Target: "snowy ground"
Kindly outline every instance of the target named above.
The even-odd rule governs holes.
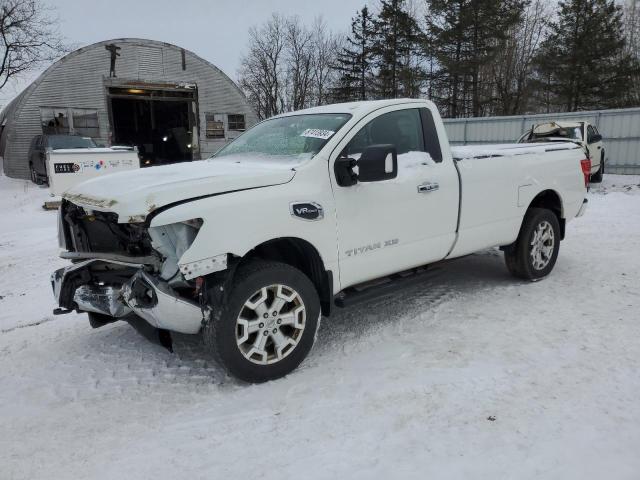
[[[0,178],[0,479],[326,478],[603,479],[638,479],[640,475],[640,177],[607,175],[603,184],[592,190],[587,215],[571,223],[555,270],[549,278],[534,284],[516,281],[507,275],[501,254],[495,249],[452,262],[440,278],[404,291],[400,296],[345,310],[323,323],[316,347],[301,368],[282,380],[250,387],[224,377],[195,340],[179,337],[175,355],[147,342],[126,324],[114,324],[93,331],[83,315],[54,316],[48,276],[62,261],[56,258],[55,213],[40,210],[46,191],[24,182]]]

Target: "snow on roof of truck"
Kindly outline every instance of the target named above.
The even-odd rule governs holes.
[[[430,104],[429,100],[421,99],[412,99],[407,98],[403,99],[376,100],[368,101],[364,101],[341,103],[326,105],[290,112],[279,115],[277,117],[305,114],[343,113],[348,113],[354,115],[364,115],[373,111],[389,106],[413,103],[419,103]]]

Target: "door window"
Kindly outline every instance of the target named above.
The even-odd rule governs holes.
[[[435,162],[442,162],[442,153],[435,123],[432,113],[428,108],[421,108],[420,112],[424,134],[425,150]]]
[[[405,109],[384,114],[372,120],[355,135],[343,151],[343,155],[350,156],[359,156],[366,147],[373,145],[390,144],[395,146],[398,155],[414,151],[425,152],[421,119],[419,109]]]
[[[592,126],[590,125],[589,124],[587,131],[587,142],[589,143],[593,143],[593,139],[596,134]]]

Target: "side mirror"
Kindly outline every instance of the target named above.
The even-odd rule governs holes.
[[[340,157],[335,160],[334,166],[334,170],[337,184],[343,187],[352,186],[356,184],[358,180],[358,175],[353,170],[357,165],[357,161],[354,159],[346,157]]]
[[[398,170],[397,157],[397,153],[394,145],[387,144],[381,145],[373,145],[368,147],[363,151],[361,156],[357,163],[358,167],[358,181],[363,182],[373,182],[387,180],[397,177]]]
[[[388,144],[382,145],[373,145],[366,148],[362,153],[358,160],[345,157],[341,157],[335,160],[334,169],[337,183],[341,186],[350,186],[355,185],[358,181],[363,182],[372,182],[388,180],[397,177],[398,170],[397,163],[397,153],[394,145]],[[353,170],[356,166],[358,170],[358,174]]]

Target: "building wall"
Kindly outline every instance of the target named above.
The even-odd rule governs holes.
[[[33,137],[42,133],[40,113],[40,107],[82,108],[98,110],[99,140],[107,144],[111,136],[106,85],[109,81],[111,53],[104,48],[112,42],[120,47],[115,69],[118,80],[125,80],[167,83],[192,83],[197,85],[200,147],[200,158],[208,157],[229,140],[207,140],[205,133],[207,113],[224,114],[245,114],[247,127],[253,125],[257,119],[242,93],[228,77],[213,65],[188,51],[184,51],[185,70],[182,66],[182,48],[161,42],[137,39],[115,39],[91,45],[72,52],[50,67],[7,108],[2,143],[5,173],[9,176],[28,178],[28,148]]]
[[[640,107],[630,109],[622,109],[519,116],[471,118],[461,119],[445,119],[444,121],[449,140],[454,145],[505,143],[516,142],[522,134],[534,124],[555,120],[570,121],[587,121],[595,125],[602,134],[606,156],[606,171],[610,173],[629,174],[640,174]]]

